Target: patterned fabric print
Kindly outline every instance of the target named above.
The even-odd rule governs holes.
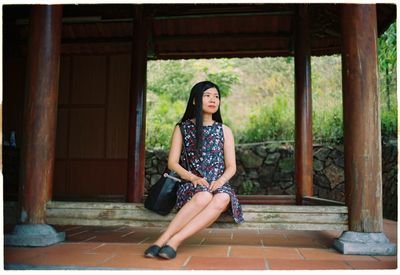
[[[224,141],[223,127],[221,123],[216,122],[212,125],[203,127],[203,141],[202,153],[200,157],[196,156],[196,146],[195,142],[196,138],[196,129],[194,124],[190,119],[182,123],[184,134],[184,144],[188,155],[189,169],[194,175],[205,178],[210,183],[218,179],[224,173],[225,167],[223,151]],[[230,207],[228,207],[228,213],[233,216],[235,222],[240,224],[244,222],[242,209],[233,189],[228,182],[221,187],[215,190],[212,194],[221,193],[227,193],[230,197]],[[191,182],[183,182],[180,186],[177,192],[177,198],[176,208],[179,209],[185,204],[198,192],[212,192],[205,187],[200,185],[195,188]],[[182,150],[181,163],[184,168],[186,161]]]

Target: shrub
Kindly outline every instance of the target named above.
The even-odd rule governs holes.
[[[239,142],[244,143],[272,140],[293,139],[294,133],[294,115],[293,108],[289,108],[288,103],[286,98],[282,96],[276,96],[273,101],[272,106],[261,105],[260,107],[256,108],[250,116],[249,122],[244,131],[238,134],[238,138]]]
[[[397,111],[397,107],[395,110],[394,108],[390,110],[383,110],[381,114],[381,134],[385,140],[386,137],[387,138],[397,138],[397,118],[398,116]]]

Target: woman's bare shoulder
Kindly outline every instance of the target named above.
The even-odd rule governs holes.
[[[232,134],[232,130],[227,125],[223,124],[222,125],[224,133],[225,134],[233,135]]]

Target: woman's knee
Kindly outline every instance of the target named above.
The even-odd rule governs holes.
[[[226,209],[230,201],[230,197],[228,194],[224,193],[219,193],[215,195],[214,196],[211,202],[211,203],[213,207],[221,212],[224,212]]]
[[[204,207],[209,204],[213,197],[211,193],[207,192],[199,192],[195,194],[192,199],[194,203],[198,205],[200,207]]]

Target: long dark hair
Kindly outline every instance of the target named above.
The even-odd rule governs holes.
[[[202,104],[204,91],[205,91],[211,88],[216,88],[220,99],[220,103],[217,112],[212,115],[212,119],[218,122],[223,123],[220,111],[221,99],[221,94],[219,89],[217,85],[209,81],[203,81],[196,84],[192,87],[186,110],[180,122],[180,123],[186,121],[186,120],[195,118],[196,132],[196,146],[197,152],[200,156],[203,143],[203,113]]]

